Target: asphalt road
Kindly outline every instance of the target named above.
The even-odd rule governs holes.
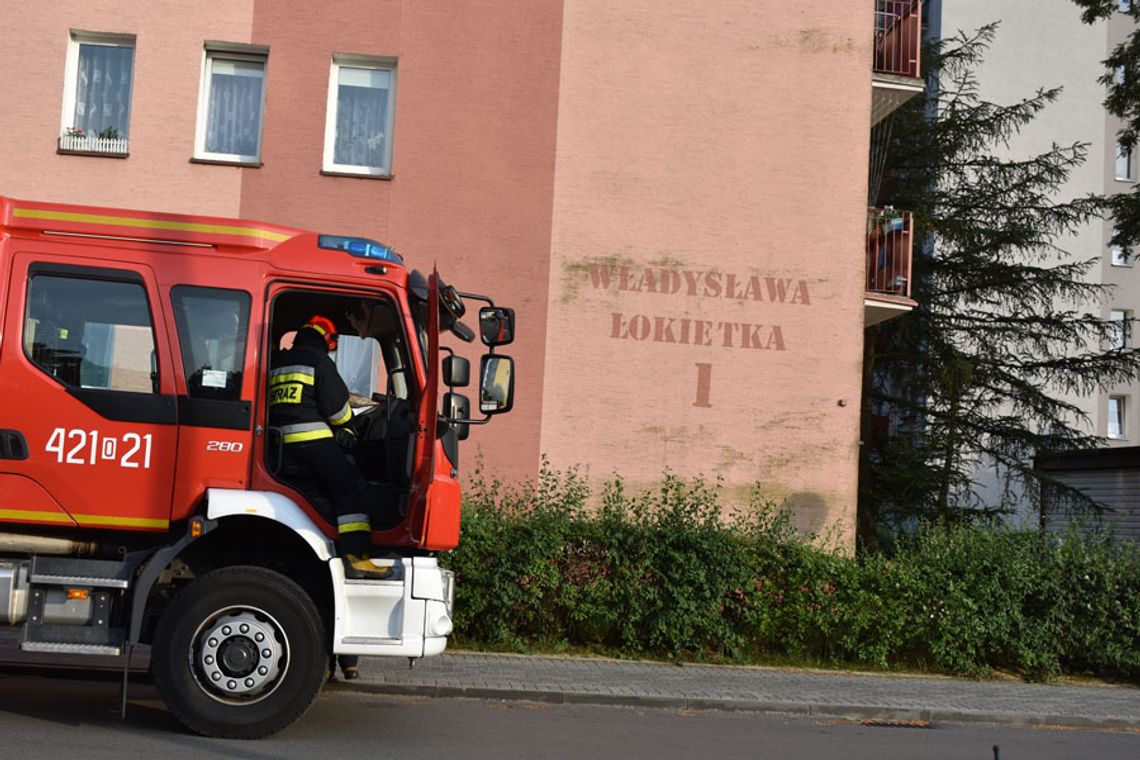
[[[328,687],[307,717],[277,736],[257,742],[209,740],[187,734],[166,712],[151,685],[133,683],[126,722],[117,718],[117,681],[78,679],[71,674],[38,675],[32,671],[0,671],[0,757],[122,760],[126,757],[161,757],[165,760],[231,758],[242,760],[349,758],[376,760],[391,758],[444,757],[503,760],[510,758],[638,758],[698,760],[729,758],[833,758],[846,760],[900,758],[992,760],[996,744],[1000,760],[1059,758],[1140,758],[1140,734],[945,724],[926,728],[863,725],[853,722],[735,712],[705,712],[456,699],[416,699],[365,694],[345,684]]]

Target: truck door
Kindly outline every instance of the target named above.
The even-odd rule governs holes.
[[[177,439],[177,415],[166,326],[157,301],[154,273],[144,265],[116,262],[111,266],[90,266],[81,259],[18,252],[8,286],[4,332],[7,337],[0,354],[0,390],[6,426],[26,439],[26,458],[0,460],[0,480],[23,483],[26,493],[41,494],[27,509],[6,502],[0,516],[13,521],[113,529],[164,530],[168,527]]]
[[[180,350],[182,373],[175,383],[178,390],[179,452],[172,508],[173,519],[184,519],[194,511],[207,487],[245,488],[248,484],[250,457],[253,440],[251,410],[256,378],[253,365],[247,369],[247,351],[252,297],[244,290],[180,284],[170,287],[170,302]]]

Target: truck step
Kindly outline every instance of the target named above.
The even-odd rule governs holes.
[[[25,641],[20,646],[20,650],[24,652],[63,654],[73,654],[107,656],[119,656],[122,652],[121,646],[74,643]]]
[[[125,589],[129,586],[132,566],[126,563],[110,560],[78,559],[64,557],[36,556],[32,560],[29,572],[29,582],[34,585],[77,586]]]
[[[20,645],[21,652],[46,652],[103,655],[121,653],[125,637],[121,629],[104,626],[94,626],[34,623],[29,621],[24,627]]]

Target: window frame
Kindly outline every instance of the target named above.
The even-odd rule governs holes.
[[[69,128],[74,127],[77,96],[80,46],[86,44],[130,48],[132,52],[131,82],[128,94],[126,137],[120,138],[129,144],[130,134],[130,122],[133,115],[133,91],[136,79],[137,45],[137,35],[127,33],[95,32],[76,29],[70,29],[67,49],[65,57],[64,88],[58,137],[64,136]],[[94,138],[95,134],[86,136]]]
[[[325,131],[322,160],[322,172],[329,174],[387,178],[391,178],[394,150],[394,129],[398,72],[398,60],[394,57],[370,56],[351,54],[333,54],[330,64],[326,109]],[[336,126],[339,102],[338,94],[339,76],[341,68],[358,68],[389,71],[390,75],[390,85],[388,89],[387,117],[385,126],[387,137],[382,166],[377,167],[335,163]]]
[[[1128,412],[1127,395],[1113,395],[1108,396],[1106,412],[1106,437],[1112,440],[1127,440],[1129,436],[1127,431],[1128,417]],[[1114,435],[1111,431],[1113,418],[1113,402],[1116,402],[1117,410],[1118,433]]]
[[[1109,316],[1109,321],[1115,323],[1119,323],[1112,341],[1112,350],[1123,351],[1128,349],[1130,345],[1131,321],[1131,311],[1126,309],[1110,309]]]
[[[1135,182],[1134,151],[1117,142],[1117,149],[1114,170],[1115,180],[1125,182]],[[1125,173],[1120,172],[1122,159],[1124,162]]]
[[[268,48],[227,43],[217,44],[206,44],[203,49],[198,104],[196,119],[193,159],[200,162],[213,162],[246,166],[260,166],[265,124],[265,105],[268,81]],[[206,151],[206,139],[209,121],[209,103],[212,84],[213,64],[215,60],[221,60],[245,63],[260,63],[262,68],[262,85],[259,105],[256,155],[222,153]]]

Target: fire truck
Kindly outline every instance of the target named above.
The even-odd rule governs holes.
[[[303,715],[322,689],[333,654],[418,658],[443,652],[452,626],[453,574],[438,564],[437,553],[457,546],[460,524],[459,445],[471,428],[513,407],[514,362],[494,350],[513,341],[514,311],[410,269],[393,249],[375,241],[242,220],[0,199],[0,623],[11,627],[22,651],[55,660],[121,663],[123,710],[132,653],[149,653],[155,684],[173,715],[192,731],[217,737],[256,738],[275,733]],[[348,455],[372,489],[376,504],[399,522],[372,533],[372,563],[392,568],[385,578],[348,579],[335,547],[336,519],[314,476],[283,458],[282,435],[267,422],[269,361],[312,315],[333,319],[341,338],[332,356],[351,393],[356,444]],[[471,342],[477,334],[462,321],[468,302],[478,303],[478,335],[486,351],[479,364],[476,418],[462,389],[470,384],[471,363],[440,343],[444,335]]]

